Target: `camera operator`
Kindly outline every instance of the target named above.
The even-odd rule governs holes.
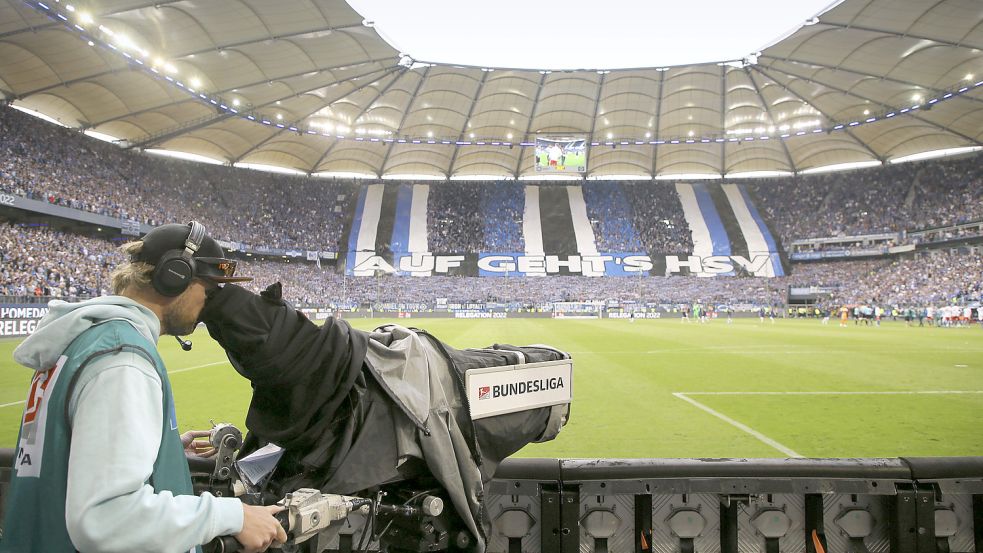
[[[179,436],[170,384],[156,344],[160,335],[186,335],[195,329],[208,292],[222,283],[249,280],[234,276],[235,264],[197,222],[159,226],[140,240],[121,247],[130,262],[121,264],[112,275],[113,295],[73,304],[55,301],[35,332],[16,349],[13,356],[20,363],[36,371],[25,408],[9,492],[0,552],[109,551],[186,552],[221,535],[235,535],[247,553],[264,551],[274,542],[285,542],[286,534],[273,515],[282,508],[248,506],[235,499],[193,494],[185,452],[195,434]]]

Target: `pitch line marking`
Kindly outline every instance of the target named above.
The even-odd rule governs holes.
[[[813,354],[854,354],[859,352],[866,353],[895,353],[907,351],[933,351],[953,353],[983,353],[983,349],[917,349],[911,348],[907,349],[901,348],[879,349],[823,349],[819,350],[797,349],[793,347],[771,347],[771,349],[765,349],[753,347],[732,346],[726,349],[713,347],[701,348],[670,348],[658,350],[613,350],[569,351],[570,354],[591,354],[595,355],[612,354],[638,354],[649,355],[679,353],[689,353],[693,352],[715,354],[794,354],[802,355]]]
[[[685,401],[702,410],[741,430],[751,435],[760,441],[790,457],[799,458],[804,457],[780,443],[757,431],[752,428],[721,413],[689,397],[684,393],[673,393],[673,396]]]
[[[216,365],[227,364],[231,363],[227,360],[221,361],[209,363],[180,369],[172,371],[168,371],[168,374],[175,374],[189,371]]]
[[[934,395],[957,394],[983,394],[983,390],[927,390],[923,391],[913,390],[907,391],[727,391],[705,392],[685,392],[680,394],[689,395],[715,395],[719,396],[728,395],[732,396],[745,395]]]
[[[180,369],[168,372],[169,375],[198,369],[222,364],[228,364],[230,361],[220,361]],[[13,402],[10,403],[0,404],[0,408],[3,408],[18,405],[24,404],[27,400],[21,400]]]

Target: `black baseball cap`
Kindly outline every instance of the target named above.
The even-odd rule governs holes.
[[[237,264],[236,260],[226,258],[222,247],[210,236],[205,235],[201,241],[199,248],[193,255],[195,262],[195,276],[222,283],[251,281],[251,277],[234,276]],[[159,226],[147,233],[141,240],[143,244],[141,251],[131,258],[131,262],[143,262],[156,266],[165,253],[172,250],[184,250],[192,228],[190,224],[167,224]]]

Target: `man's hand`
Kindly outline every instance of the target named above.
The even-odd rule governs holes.
[[[286,532],[273,515],[283,510],[283,506],[276,505],[264,506],[254,506],[242,504],[244,517],[242,531],[234,536],[243,547],[239,550],[244,553],[259,553],[265,551],[275,542],[282,544],[287,540]]]
[[[206,458],[213,456],[217,451],[210,443],[207,438],[211,432],[206,430],[200,431],[190,430],[181,435],[181,439],[185,452],[186,456],[196,456]],[[195,439],[205,437],[205,440]]]

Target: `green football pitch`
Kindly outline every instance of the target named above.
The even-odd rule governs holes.
[[[569,320],[517,319],[482,321],[439,319],[402,320],[398,322],[423,327],[456,347],[482,347],[494,342],[519,344],[544,343],[569,351],[575,360],[574,399],[571,420],[555,441],[527,446],[517,456],[573,458],[732,457],[871,457],[983,455],[983,329],[906,328],[903,323],[888,322],[879,327],[822,325],[816,320],[761,322],[756,319],[683,324],[678,320]],[[173,339],[165,337],[160,344],[175,392],[181,429],[207,428],[211,421],[243,425],[250,394],[248,382],[236,374],[222,352],[202,328],[194,336],[194,351],[183,353]],[[13,447],[31,373],[13,362],[11,353],[18,341],[0,340],[0,447]],[[367,330],[386,321],[355,319],[353,325]]]

